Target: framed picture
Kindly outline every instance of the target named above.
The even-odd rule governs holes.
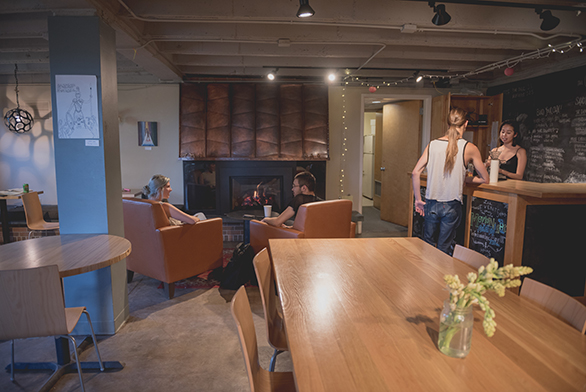
[[[139,121],[138,124],[138,142],[139,146],[158,146],[157,131],[157,122],[153,122]]]

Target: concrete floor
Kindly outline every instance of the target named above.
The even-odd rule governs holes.
[[[159,282],[135,273],[134,281],[128,286],[129,294],[130,317],[114,336],[98,336],[99,348],[104,361],[121,361],[125,366],[122,371],[105,373],[84,373],[85,391],[204,391],[208,392],[249,391],[249,384],[235,325],[230,312],[230,301],[235,291],[214,289],[176,289],[174,300],[167,300],[162,289],[158,289]],[[16,362],[55,361],[54,338],[39,338],[15,341]],[[247,292],[251,303],[258,341],[261,366],[267,369],[273,350],[267,343],[263,312],[258,287],[248,287]],[[50,373],[17,373],[15,383],[11,382],[9,373],[0,370],[0,392],[34,391],[41,387]],[[381,221],[373,207],[366,207],[364,213],[363,237],[406,236],[406,228]],[[77,372],[63,376],[52,391],[80,391]],[[291,355],[286,352],[278,356],[276,371],[292,371]],[[10,341],[0,342],[0,367],[10,363]],[[96,361],[96,355],[92,345],[81,354],[81,360]]]

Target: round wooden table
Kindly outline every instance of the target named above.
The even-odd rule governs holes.
[[[106,267],[111,265],[127,257],[131,251],[131,244],[126,238],[105,234],[69,234],[65,235],[54,236],[15,242],[0,246],[0,270],[7,270],[33,268],[49,265],[57,265],[61,278],[72,276]]]
[[[64,235],[32,239],[5,244],[0,246],[0,270],[26,269],[50,265],[58,265],[60,277],[63,278],[96,270],[109,266],[123,259],[131,253],[131,243],[126,238],[104,234],[69,234]],[[76,363],[70,359],[68,339],[56,338],[57,363],[46,362],[36,363],[15,363],[15,371],[39,371],[52,370],[53,374],[39,391],[50,391],[61,376],[67,373],[77,372]],[[103,361],[105,371],[119,371],[124,367],[119,361]],[[98,372],[100,368],[98,362],[81,362],[83,371]],[[83,350],[93,341],[89,337],[78,346],[78,350]],[[9,371],[10,365],[5,369]]]

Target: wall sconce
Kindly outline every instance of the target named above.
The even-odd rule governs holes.
[[[19,96],[17,72],[18,68],[16,63],[15,68],[14,74],[15,74],[16,85],[15,89],[16,95],[17,108],[10,110],[5,114],[4,119],[5,124],[7,128],[11,131],[15,133],[21,134],[29,131],[32,129],[34,122],[32,115],[27,111],[23,109],[20,109],[19,100]]]

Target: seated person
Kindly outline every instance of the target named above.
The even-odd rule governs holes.
[[[162,175],[154,175],[149,182],[150,183],[143,188],[142,193],[147,199],[160,202],[168,218],[171,225],[195,224],[201,220],[200,218],[186,214],[171,204],[167,202],[169,196],[172,189],[170,185],[170,179]]]
[[[273,226],[290,228],[290,226],[286,226],[285,222],[290,219],[294,219],[299,207],[304,204],[323,200],[316,196],[314,192],[316,183],[315,177],[309,172],[305,171],[297,174],[294,179],[292,186],[292,190],[294,198],[288,205],[286,209],[277,217],[268,217],[261,220],[264,222]]]

